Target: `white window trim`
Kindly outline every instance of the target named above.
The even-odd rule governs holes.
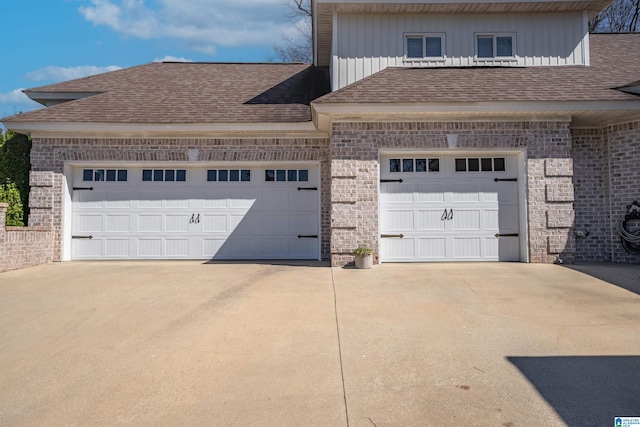
[[[419,33],[405,33],[403,38],[404,50],[404,62],[431,62],[435,61],[444,62],[446,59],[446,53],[445,49],[446,43],[445,33],[437,33],[433,32],[423,33],[417,32]],[[426,48],[425,44],[426,37],[439,37],[441,42],[441,49],[442,55],[437,57],[431,57],[427,56],[420,58],[412,58],[408,57],[408,52],[407,39],[412,37],[421,37],[423,45],[423,53],[426,53]]]
[[[518,57],[516,51],[517,44],[516,33],[502,32],[480,32],[478,33],[474,33],[474,61],[479,63],[488,62],[494,63],[497,62],[514,62]],[[497,37],[511,37],[512,41],[512,56],[478,57],[478,37],[493,37],[493,54],[497,55]]]

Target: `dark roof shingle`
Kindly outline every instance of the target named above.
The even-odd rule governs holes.
[[[591,66],[502,67],[430,68],[389,68],[318,99],[313,103],[374,103],[449,102],[558,101],[597,101],[638,100],[637,96],[619,91],[614,88],[626,85],[640,78],[640,33],[626,34],[590,34]]]
[[[310,101],[329,92],[328,78],[322,70],[307,64],[155,63],[139,66],[28,90],[27,93],[78,92],[102,92],[99,94],[7,118],[5,122],[34,121],[126,123],[243,123],[268,122],[306,122],[311,120]]]

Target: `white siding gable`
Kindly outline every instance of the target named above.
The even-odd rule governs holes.
[[[339,14],[334,17],[334,34],[332,72],[332,83],[334,91],[388,67],[457,67],[480,66],[545,66],[588,65],[588,56],[585,52],[588,45],[588,31],[585,17],[582,12],[548,14],[483,14],[479,15],[463,14],[458,15],[430,14]],[[416,34],[443,34],[444,59],[406,59],[405,36]],[[514,58],[504,59],[476,59],[476,36],[480,34],[504,34],[513,35]]]

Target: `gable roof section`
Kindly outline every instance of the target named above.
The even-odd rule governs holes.
[[[435,68],[389,68],[318,99],[313,104],[357,103],[368,104],[401,103],[475,102],[586,101],[613,101],[640,100],[638,96],[615,89],[640,79],[640,33],[627,34],[590,34],[591,66],[501,67]]]
[[[296,123],[311,121],[310,101],[330,91],[327,75],[321,69],[307,64],[167,63],[151,63],[144,65],[28,90],[27,94],[36,98],[59,94],[69,97],[76,93],[80,98],[42,109],[5,118],[4,123],[33,122],[65,122],[173,124],[218,123]]]

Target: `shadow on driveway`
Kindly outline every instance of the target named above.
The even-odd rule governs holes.
[[[565,265],[567,268],[584,273],[634,293],[640,296],[640,265],[620,264],[578,264],[574,265]]]
[[[508,357],[507,359],[521,371],[564,421],[569,427],[602,426],[613,425],[615,416],[640,416],[640,356],[568,356],[566,357]]]

